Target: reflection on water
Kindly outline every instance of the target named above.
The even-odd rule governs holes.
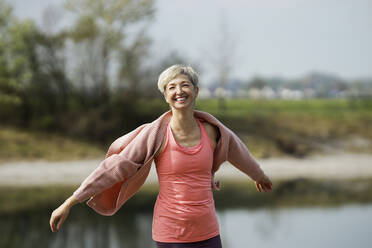
[[[287,247],[369,247],[370,242],[372,219],[372,205],[351,205],[342,207],[322,208],[300,208],[260,209],[254,210],[250,209],[230,210],[218,211],[218,217],[220,222],[222,239],[224,248],[257,247]],[[72,248],[76,247],[83,248],[107,247],[112,248],[150,248],[156,246],[151,238],[152,213],[138,214],[125,214],[119,213],[111,217],[100,216],[85,206],[82,210],[76,211],[72,210],[68,219],[61,230],[57,233],[51,233],[48,225],[49,219],[48,211],[41,213],[23,214],[8,216],[1,216],[0,223],[0,246],[9,248],[20,247],[24,248],[33,247]]]
[[[326,208],[300,208],[280,209],[240,210],[220,212],[221,234],[224,237],[225,247],[233,248],[242,247],[242,244],[247,244],[247,247],[258,247],[262,248],[277,247],[300,247],[304,248],[311,247],[336,247],[340,248],[347,247],[371,247],[372,205],[349,205],[349,206]]]
[[[60,231],[56,233],[51,232],[49,226],[49,213],[34,213],[25,215],[9,216],[1,216],[0,223],[0,247],[7,247],[11,248],[16,247],[29,248],[33,247],[70,248],[78,247],[81,248],[107,248],[128,247],[132,248],[149,247],[155,247],[154,243],[151,238],[151,231],[152,213],[142,214],[118,214],[111,217],[100,216],[87,207],[83,211],[80,210],[76,212],[73,208],[70,215]]]

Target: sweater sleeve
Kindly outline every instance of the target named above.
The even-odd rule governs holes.
[[[135,174],[138,169],[142,166],[144,159],[146,155],[145,142],[143,138],[135,139],[140,132],[145,126],[144,124],[131,132],[115,140],[110,146],[106,155],[106,157],[92,173],[82,182],[80,186],[73,194],[78,201],[82,202],[110,187],[116,183],[125,180]]]
[[[257,161],[253,157],[249,151],[246,146],[235,133],[228,129],[229,137],[228,157],[228,161],[234,166],[241,171],[246,174],[255,181],[261,178],[264,174],[264,173]]]
[[[83,202],[95,195],[110,187],[116,183],[124,180],[132,176],[138,169],[141,165],[130,160],[126,158],[124,154],[120,153],[121,154],[115,154],[109,157],[102,161],[98,167],[85,179],[77,190],[73,194],[79,202]]]
[[[149,124],[144,124],[127,134],[116,139],[110,146],[107,152],[105,157],[107,158],[114,154],[119,154],[138,134],[142,129],[148,125]]]

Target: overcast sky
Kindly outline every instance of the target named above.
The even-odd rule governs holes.
[[[256,75],[268,77],[276,76],[291,77],[300,77],[313,71],[329,73],[348,79],[372,76],[372,0],[202,0],[190,0],[186,1],[176,0],[157,0],[156,5],[156,17],[149,30],[150,34],[154,41],[153,51],[155,56],[168,53],[170,49],[177,50],[187,61],[200,63],[204,69],[204,80],[210,80],[215,72],[211,64],[212,59],[220,56],[219,48],[222,40],[225,40],[226,47],[231,48],[233,72],[234,77],[246,79]],[[39,21],[43,9],[49,4],[61,5],[65,0],[12,0],[15,12],[20,17],[31,17]],[[229,34],[229,38],[225,38],[224,32]]]

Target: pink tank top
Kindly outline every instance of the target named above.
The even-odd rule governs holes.
[[[166,132],[166,143],[164,149],[155,161],[159,184],[159,193],[155,204],[154,211],[152,231],[152,236],[155,241],[162,242],[195,242],[211,238],[219,234],[219,227],[216,215],[214,201],[211,186],[211,171],[213,160],[213,146],[201,122],[197,118],[197,122],[200,129],[201,139],[198,145],[191,147],[184,147],[175,140],[169,123]]]

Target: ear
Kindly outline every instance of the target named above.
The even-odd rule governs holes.
[[[196,99],[198,97],[199,89],[198,85],[195,89],[196,94],[195,97]]]

